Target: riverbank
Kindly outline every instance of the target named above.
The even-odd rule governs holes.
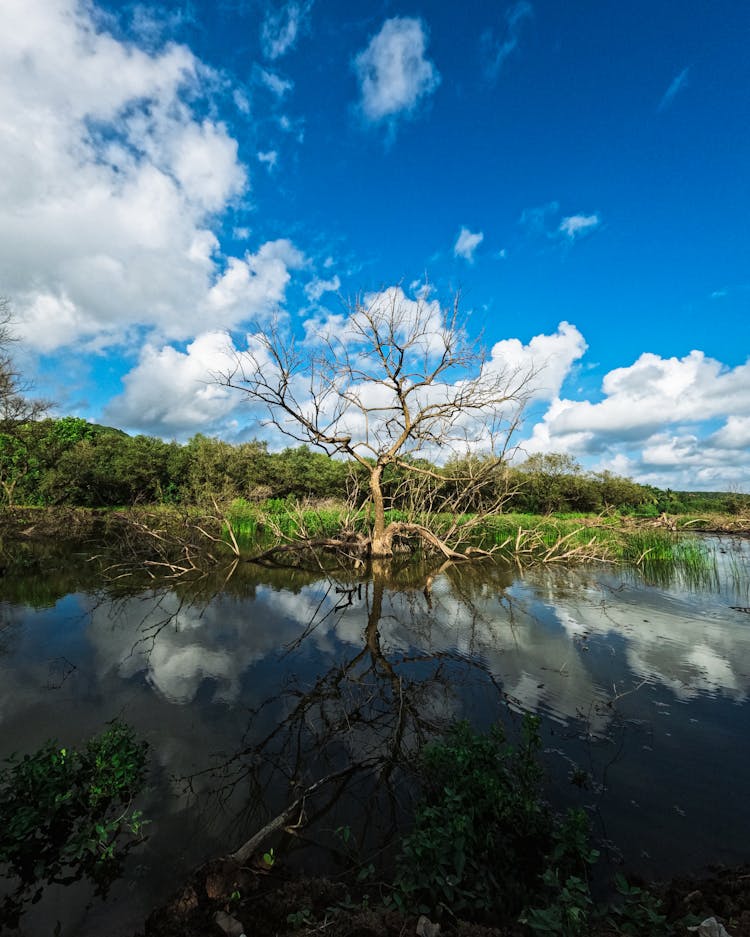
[[[280,869],[240,868],[224,860],[203,865],[175,894],[170,901],[150,915],[139,937],[218,937],[244,933],[250,937],[312,937],[321,933],[329,937],[430,937],[439,933],[416,914],[404,914],[381,903],[376,886],[363,887],[354,882],[291,875]],[[622,921],[611,913],[584,930],[553,931],[549,933],[589,935],[593,937],[619,937],[624,934],[637,934],[641,937],[689,935],[687,920],[696,924],[712,917],[722,924],[730,937],[750,937],[750,864],[732,868],[714,868],[693,877],[680,877],[665,883],[637,882],[636,887],[646,890],[658,903],[665,923],[648,922],[647,910],[654,906],[642,902]],[[529,937],[533,932],[520,923],[499,927],[449,918],[441,922],[439,934],[459,937]]]
[[[148,916],[144,937],[197,937],[208,934],[304,935],[391,937],[437,937],[438,933],[480,937],[615,937],[644,934],[650,937],[675,937],[711,918],[727,926],[730,937],[750,937],[750,867],[717,870],[701,877],[682,877],[660,885],[625,876],[611,843],[601,842],[601,855],[592,836],[590,814],[581,808],[555,811],[544,797],[539,718],[525,715],[518,740],[512,741],[498,725],[484,736],[457,722],[441,738],[426,745],[417,757],[420,794],[411,820],[387,848],[371,856],[337,851],[341,871],[333,877],[306,877],[284,866],[283,858],[295,837],[305,834],[305,806],[325,781],[311,786],[293,804],[259,830],[238,851],[202,866],[168,903]],[[704,937],[724,937],[724,931],[708,932]],[[344,848],[350,840],[338,830]]]
[[[332,503],[292,505],[283,502],[269,506],[234,501],[221,510],[198,507],[142,506],[122,508],[42,507],[25,506],[0,509],[0,550],[12,544],[62,539],[82,543],[119,535],[130,526],[145,526],[177,532],[189,523],[194,527],[197,522],[213,537],[223,535],[230,544],[229,527],[237,537],[244,552],[251,554],[253,545],[261,539],[294,536],[302,528],[306,534],[330,535],[352,520],[341,506]],[[507,513],[484,517],[472,530],[473,535],[503,556],[530,554],[537,558],[575,559],[577,553],[586,556],[585,546],[600,559],[638,560],[641,551],[649,551],[649,540],[642,535],[653,535],[652,544],[670,541],[661,535],[688,533],[750,537],[750,514],[662,515],[656,518],[614,514],[552,514],[542,515]],[[437,516],[434,520],[437,531],[446,521]],[[363,514],[358,522],[367,522]]]

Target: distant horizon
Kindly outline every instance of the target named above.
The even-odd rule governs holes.
[[[0,296],[9,298],[19,338],[18,364],[56,411],[127,431],[183,441],[199,432],[231,441],[268,437],[242,396],[210,382],[229,348],[243,350],[251,327],[282,317],[299,338],[340,322],[345,297],[402,289],[404,300],[449,303],[458,291],[471,330],[482,333],[493,361],[545,369],[517,441],[525,451],[570,453],[588,472],[606,470],[665,490],[703,492],[750,491],[750,122],[749,6],[721,0],[714,4],[604,4],[573,12],[549,0],[483,3],[368,4],[338,0],[182,0],[168,4],[114,0],[4,0],[0,14]]]

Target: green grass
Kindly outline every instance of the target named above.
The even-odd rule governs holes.
[[[551,550],[558,554],[576,551],[605,559],[619,559],[621,550],[620,532],[609,519],[603,519],[604,523],[593,527],[582,524],[582,518],[560,518],[523,514],[509,514],[487,517],[477,529],[477,537],[496,547],[504,555],[512,556],[520,552],[529,553],[540,558]]]
[[[711,549],[699,539],[661,529],[622,527],[619,518],[596,517],[594,524],[582,523],[582,518],[543,517],[531,515],[501,515],[486,519],[480,529],[488,541],[499,547],[499,552],[509,558],[524,558],[549,561],[595,559],[637,567],[650,579],[660,579],[680,573],[686,581],[698,584],[715,584],[718,575],[716,559]]]
[[[698,585],[715,584],[718,577],[716,559],[707,545],[698,539],[663,529],[623,526],[621,518],[614,516],[502,514],[485,517],[478,525],[473,515],[454,516],[438,515],[417,519],[429,525],[438,536],[456,522],[467,525],[467,542],[485,549],[493,549],[498,557],[523,563],[550,562],[568,562],[597,560],[637,567],[651,580],[661,582],[679,573],[686,582]],[[353,514],[340,505],[330,504],[316,508],[297,505],[289,500],[272,499],[257,506],[239,499],[230,506],[229,521],[242,548],[250,549],[300,535],[319,538],[336,537],[345,525],[365,534],[369,524],[369,512],[366,507]],[[386,522],[412,520],[403,511],[389,510],[386,515]]]
[[[228,518],[239,544],[245,548],[272,543],[275,539],[292,538],[300,535],[316,538],[334,537],[340,534],[348,515],[343,507],[299,507],[295,503],[280,499],[272,499],[257,505],[238,498],[230,507]],[[362,510],[357,517],[357,527],[364,531],[367,525],[366,513]]]

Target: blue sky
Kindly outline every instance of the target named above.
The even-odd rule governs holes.
[[[545,378],[518,439],[525,451],[569,451],[592,469],[607,468],[671,488],[750,488],[750,328],[750,55],[750,5],[734,2],[599,2],[431,3],[223,0],[155,4],[61,0],[4,0],[0,14],[0,294],[11,299],[23,345],[24,365],[64,412],[172,439],[203,432],[238,440],[262,433],[242,399],[206,382],[230,339],[240,349],[249,326],[286,312],[294,328],[341,311],[341,298],[400,286],[407,301],[431,283],[430,301],[449,302],[455,291],[495,358],[543,366]]]

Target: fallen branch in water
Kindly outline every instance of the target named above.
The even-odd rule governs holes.
[[[346,777],[364,766],[355,764],[341,771],[325,776],[306,788],[296,799],[279,814],[257,832],[235,851],[225,858],[244,866],[253,855],[272,836],[286,827],[295,815],[302,812],[306,799],[330,782]]]

